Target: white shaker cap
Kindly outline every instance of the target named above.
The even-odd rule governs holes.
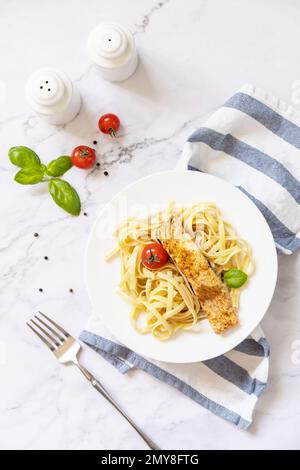
[[[28,79],[25,90],[28,103],[35,112],[41,115],[53,124],[62,124],[72,119],[78,113],[80,106],[80,97],[78,91],[74,88],[70,79],[62,72],[52,68],[43,68],[34,72]]]
[[[101,23],[95,28],[91,32],[88,38],[87,45],[88,53],[91,60],[98,65],[100,69],[103,73],[103,77],[109,80],[117,81],[126,79],[134,72],[137,65],[137,55],[134,38],[131,32],[123,25],[116,23],[107,22]]]

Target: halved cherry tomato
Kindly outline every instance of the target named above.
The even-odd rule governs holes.
[[[120,126],[120,122],[119,118],[115,114],[109,113],[102,116],[101,116],[98,122],[98,126],[101,132],[106,133],[104,134],[109,134],[114,137]]]
[[[83,169],[87,169],[91,168],[95,165],[96,159],[96,157],[95,150],[89,147],[84,145],[80,145],[73,150],[71,156],[71,160],[73,164],[74,165],[79,168]]]
[[[169,254],[167,252],[160,243],[153,243],[144,247],[141,257],[143,265],[149,269],[158,269],[163,267],[167,262],[169,258]]]

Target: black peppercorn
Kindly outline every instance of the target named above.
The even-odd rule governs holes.
[[[34,237],[38,237],[40,235],[38,233],[34,233]]]
[[[48,256],[44,256],[44,259],[47,260],[49,259]]]
[[[104,171],[104,175],[107,176],[110,174],[106,171]]]
[[[97,145],[98,142],[95,140],[93,142],[94,145]]]
[[[39,292],[43,292],[43,289],[41,288],[39,288]]]

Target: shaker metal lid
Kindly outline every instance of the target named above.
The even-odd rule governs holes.
[[[43,68],[34,72],[28,79],[25,90],[27,100],[30,106],[37,112],[43,114],[51,115],[62,112],[68,105],[72,97],[73,88],[72,83],[68,77],[64,73],[52,68]]]
[[[112,67],[116,67],[123,64],[129,60],[134,53],[135,55],[135,42],[132,33],[127,28],[120,24],[116,23],[101,23],[92,30],[88,38],[87,44],[88,52],[90,59],[100,66],[111,68]]]

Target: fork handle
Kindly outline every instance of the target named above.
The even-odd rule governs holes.
[[[99,381],[84,367],[81,364],[77,363],[77,367],[78,367],[85,377],[100,394],[108,400],[119,412],[135,430],[140,436],[144,440],[151,450],[160,450],[148,436],[142,431],[139,428],[126,414],[121,408],[118,403],[114,400]]]

